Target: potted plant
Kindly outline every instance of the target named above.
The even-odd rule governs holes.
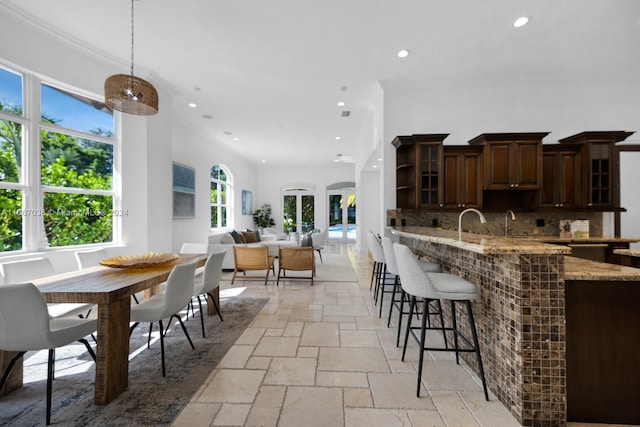
[[[263,204],[260,208],[254,211],[253,216],[254,221],[257,228],[262,232],[265,227],[270,227],[275,226],[275,222],[271,215],[271,208],[270,204]]]

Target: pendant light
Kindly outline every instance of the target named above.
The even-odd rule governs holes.
[[[131,67],[130,74],[119,74],[108,77],[105,82],[105,102],[111,108],[126,113],[137,115],[150,115],[158,113],[158,95],[156,90],[151,83],[134,75],[134,0],[131,0]]]

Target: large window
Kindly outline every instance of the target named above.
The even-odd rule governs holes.
[[[0,252],[20,250],[34,251],[44,248],[110,242],[114,239],[113,214],[125,214],[122,210],[113,210],[116,197],[113,185],[115,148],[117,144],[114,135],[114,116],[103,102],[75,90],[45,81],[35,76],[0,67]]]
[[[233,227],[232,221],[233,215],[233,182],[231,174],[221,165],[214,165],[211,169],[211,175],[210,179],[211,183],[210,192],[211,214],[211,228],[222,228]]]

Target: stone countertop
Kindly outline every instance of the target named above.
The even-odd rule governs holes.
[[[594,261],[570,256],[565,256],[565,280],[598,281],[640,281],[640,269],[631,267]]]
[[[535,240],[529,239],[506,237],[499,237],[468,233],[462,233],[462,240],[458,240],[459,236],[458,231],[444,230],[429,227],[411,226],[399,227],[395,227],[389,227],[392,233],[405,236],[447,245],[464,249],[481,254],[535,254],[539,255],[546,254],[569,254],[572,250],[568,247],[544,243]]]
[[[617,249],[613,250],[614,254],[630,256],[631,257],[640,257],[640,250],[628,249]]]
[[[527,236],[518,238],[522,239],[536,241],[547,243],[569,244],[574,243],[588,244],[609,243],[633,243],[640,242],[640,238],[624,238],[609,236],[600,236],[585,238],[577,238],[554,236]]]

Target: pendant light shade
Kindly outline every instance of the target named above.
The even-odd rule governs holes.
[[[131,0],[131,70],[129,75],[123,74],[112,75],[106,79],[104,86],[106,104],[111,108],[115,110],[130,114],[139,115],[150,115],[158,113],[158,95],[156,90],[151,83],[134,75],[134,0]]]
[[[147,81],[133,75],[117,74],[107,78],[105,82],[105,94],[106,104],[112,109],[126,113],[138,115],[152,115],[158,113],[158,95],[156,89]]]

